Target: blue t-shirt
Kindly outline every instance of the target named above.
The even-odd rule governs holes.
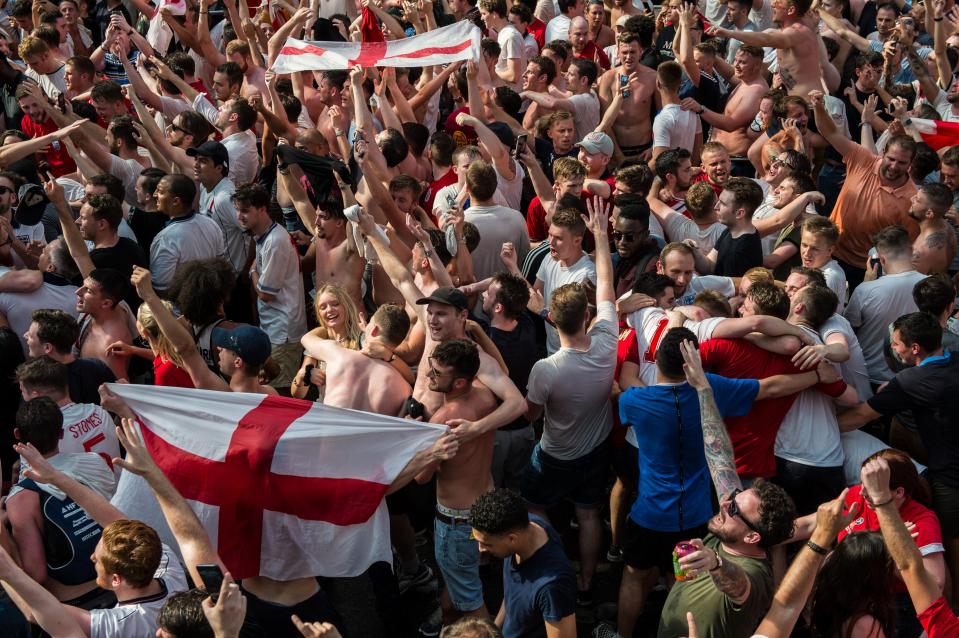
[[[621,422],[634,428],[639,450],[639,497],[634,504],[629,517],[645,528],[667,532],[682,531],[705,524],[712,514],[711,481],[705,456],[699,403],[696,391],[687,382],[677,385],[658,385],[630,388],[620,395],[619,404]],[[707,373],[718,408],[723,416],[742,416],[748,413],[759,390],[759,382],[754,379],[731,379]]]
[[[564,551],[561,539],[555,530],[541,518],[531,515],[530,520],[538,524],[547,532],[549,540],[528,559],[520,564],[516,563],[515,556],[510,556],[503,564],[505,619],[502,631],[504,638],[546,638],[545,621],[557,622],[570,615],[575,613],[577,585],[575,572]]]

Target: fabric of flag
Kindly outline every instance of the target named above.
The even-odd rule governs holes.
[[[340,42],[319,42],[288,39],[274,62],[273,69],[277,74],[316,70],[338,70],[349,69],[358,64],[367,67],[421,67],[445,64],[468,59],[480,61],[480,51],[481,32],[473,23],[464,20],[417,36],[388,41]]]
[[[938,150],[947,147],[959,144],[959,123],[915,118],[911,118],[908,122],[906,128],[914,133],[913,137],[919,136],[917,140],[924,142],[934,150]]]
[[[391,483],[416,453],[428,447],[445,431],[446,427],[334,407],[303,400],[264,395],[111,383],[109,388],[126,402],[137,415],[144,442],[155,462],[192,507],[216,546],[219,554],[235,579],[260,575],[279,580],[313,576],[343,577],[360,575],[375,561],[392,561],[387,510],[383,498]],[[124,471],[113,503],[127,515],[153,525],[165,536],[166,529],[154,497],[143,480]]]
[[[385,37],[376,16],[369,8],[364,6],[362,9],[360,28],[362,42],[381,42],[385,41]]]

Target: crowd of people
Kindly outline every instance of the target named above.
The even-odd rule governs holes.
[[[959,205],[959,113],[959,10],[951,0],[664,0],[662,5],[626,0],[266,0],[256,5],[230,0],[7,0],[0,9],[0,459],[4,493],[0,523],[0,635],[65,637],[361,636],[325,591],[326,573],[282,581],[262,574],[233,581],[209,530],[152,457],[136,412],[107,385],[116,382],[285,397],[445,426],[445,434],[409,461],[385,496],[393,561],[369,566],[374,599],[361,603],[388,636],[633,638],[651,613],[658,637],[959,637],[959,356],[957,296]],[[472,22],[483,38],[476,56],[439,65],[280,72],[289,39],[354,43],[425,36],[461,21]],[[172,536],[121,511],[116,484],[127,473],[143,477]],[[601,614],[596,575],[612,572],[619,592]],[[406,597],[425,590],[436,602],[426,614],[412,613]],[[647,607],[653,590],[667,591],[664,605]],[[440,56],[454,48],[429,45],[420,53]]]

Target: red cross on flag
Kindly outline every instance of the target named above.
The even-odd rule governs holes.
[[[430,446],[444,431],[444,427],[363,412],[334,408],[303,400],[250,394],[110,383],[111,390],[126,401],[139,418],[143,440],[157,464],[193,508],[235,579],[259,575],[281,580],[312,576],[353,576],[361,574],[375,561],[391,561],[388,515],[383,498],[391,483],[416,452]],[[124,471],[113,502],[126,515],[143,520],[166,537],[166,527],[153,494],[142,479]]]
[[[288,39],[271,69],[278,74],[315,70],[338,70],[349,69],[358,64],[363,66],[420,67],[445,64],[468,59],[480,61],[481,30],[467,19],[454,24],[411,37],[383,42],[316,42]]]

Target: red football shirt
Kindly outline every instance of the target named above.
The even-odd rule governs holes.
[[[742,477],[753,478],[757,477],[768,478],[776,474],[774,445],[779,426],[798,395],[794,394],[785,397],[755,401],[749,413],[741,417],[726,417],[725,422],[734,450],[738,474]],[[789,357],[770,352],[741,339],[710,339],[700,344],[700,350],[705,370],[730,378],[743,379],[762,379],[781,374],[794,374],[803,372],[793,365]],[[846,383],[840,380],[832,384],[818,384],[815,388],[831,396],[838,396],[845,391]]]
[[[959,620],[945,601],[944,597],[940,597],[931,605],[917,615],[918,619],[929,638],[954,638],[959,635]]]
[[[534,17],[532,21],[528,25],[527,29],[530,34],[532,34],[541,51],[545,44],[546,23]]]
[[[435,224],[437,221],[433,216],[432,209],[437,192],[446,186],[457,183],[457,176],[453,171],[451,167],[446,173],[437,179],[433,180],[429,186],[424,192],[421,197],[421,205],[424,211],[428,214]]]
[[[706,173],[701,173],[694,177],[691,183],[695,183],[705,181],[711,186],[717,196],[721,195],[723,188],[720,186],[710,181]]]
[[[66,146],[59,141],[54,140],[46,149],[46,160],[54,177],[59,177],[76,171],[76,164],[67,151]],[[58,131],[60,127],[49,117],[40,124],[31,119],[29,115],[24,115],[21,122],[21,130],[33,139]]]
[[[604,71],[610,69],[611,64],[609,58],[603,50],[596,47],[595,42],[589,41],[581,54],[574,55],[576,58],[585,59],[596,62],[598,59],[598,65],[601,69],[600,74]]]
[[[638,342],[634,330],[623,321],[620,324],[620,330],[617,348],[617,354],[614,378],[618,383],[623,364],[627,361],[634,363],[638,366],[640,361],[639,356]],[[618,447],[625,443],[626,428],[620,427],[619,409],[613,409],[614,428],[612,432],[613,444]]]

